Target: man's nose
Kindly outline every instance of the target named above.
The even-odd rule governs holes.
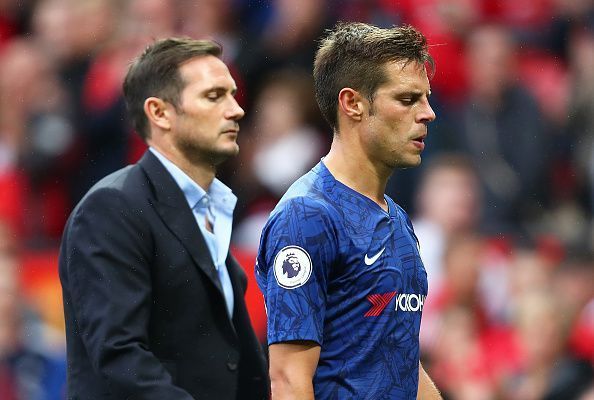
[[[230,99],[231,103],[229,109],[226,114],[225,117],[232,120],[238,120],[242,118],[245,114],[245,112],[241,106],[239,106],[239,105],[234,97]]]
[[[436,115],[430,104],[428,100],[426,100],[423,105],[423,108],[419,113],[417,117],[418,118],[418,122],[427,123],[434,121],[436,119]]]

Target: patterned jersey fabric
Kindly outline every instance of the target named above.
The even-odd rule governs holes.
[[[263,231],[256,267],[257,282],[265,297],[268,319],[268,344],[297,340],[309,340],[321,344],[321,354],[314,378],[315,399],[416,399],[419,361],[419,333],[422,309],[427,293],[427,276],[418,251],[418,243],[408,216],[393,200],[386,196],[389,214],[368,198],[337,181],[322,162],[293,184],[272,213]]]

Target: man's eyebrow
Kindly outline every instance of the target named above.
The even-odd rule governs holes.
[[[229,87],[221,86],[214,86],[204,90],[204,93],[208,93],[213,92],[221,93],[225,92],[230,91],[233,96],[237,93],[237,87],[234,86],[230,88]]]
[[[400,91],[396,90],[394,94],[399,97],[407,96],[412,97],[419,97],[423,95],[424,94],[422,91],[414,90],[406,90]]]
[[[426,94],[428,98],[429,97],[430,97],[432,93],[430,89],[426,92],[425,92],[421,90],[406,90],[400,91],[396,90],[394,94],[395,96],[400,97],[406,96],[413,97],[420,97]]]

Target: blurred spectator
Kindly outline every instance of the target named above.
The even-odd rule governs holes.
[[[13,228],[32,246],[56,243],[60,236],[69,207],[67,180],[72,168],[71,156],[75,147],[74,129],[70,120],[69,99],[62,87],[51,62],[37,43],[29,38],[11,41],[0,55],[0,122],[0,184],[9,189],[5,202],[4,210],[9,214],[4,216],[13,223]]]
[[[484,302],[481,296],[479,282],[481,262],[484,252],[484,241],[479,237],[467,234],[452,237],[448,243],[444,255],[445,278],[443,284],[436,290],[435,303],[439,306],[446,308],[451,305],[467,308],[473,310],[478,330],[486,328],[489,324],[488,318],[483,307]]]
[[[123,11],[113,35],[96,52],[89,65],[84,78],[82,93],[82,110],[87,117],[81,127],[84,132],[85,147],[92,149],[88,157],[90,164],[80,174],[73,191],[73,203],[77,202],[81,195],[97,180],[127,163],[135,163],[148,147],[133,131],[128,121],[122,95],[122,82],[131,60],[155,39],[173,36],[176,32],[177,4],[176,0],[129,0],[124,5]]]
[[[506,282],[508,287],[506,292],[508,301],[504,305],[506,308],[505,315],[507,320],[511,320],[514,308],[523,296],[537,288],[549,288],[553,281],[554,269],[558,266],[548,263],[545,257],[534,250],[526,249],[515,249],[512,260],[510,261],[509,272]]]
[[[570,327],[569,340],[569,349],[577,357],[590,360],[594,366],[594,256],[591,251],[571,251],[567,260],[554,272],[553,281],[554,294],[558,297],[570,316],[573,322]]]
[[[260,33],[254,38],[244,37],[245,41],[237,58],[237,66],[244,76],[247,87],[248,96],[252,97],[270,74],[277,70],[288,68],[293,69],[302,69],[307,75],[311,73],[316,46],[315,39],[321,35],[324,28],[328,25],[327,16],[328,5],[323,1],[315,0],[304,0],[296,2],[292,0],[276,0],[267,3],[269,8],[268,17],[263,25]],[[247,105],[251,106],[251,101],[248,101]]]
[[[35,9],[33,15],[33,29],[35,33],[48,49],[51,49],[51,53],[66,72],[72,68],[77,69],[77,64],[83,64],[93,56],[96,49],[100,48],[109,38],[116,21],[113,0],[87,0],[83,1],[71,0],[43,0],[35,3]],[[72,79],[73,90],[77,82]]]
[[[466,400],[496,400],[493,379],[490,375],[489,365],[482,350],[475,317],[470,309],[458,306],[452,306],[442,311],[441,326],[435,347],[432,353],[431,362],[424,362],[434,374],[435,381],[445,399]]]
[[[481,209],[481,196],[478,178],[469,159],[459,154],[443,154],[428,162],[422,176],[417,195],[417,211],[414,216],[413,221],[415,232],[422,244],[420,251],[428,276],[430,291],[440,287],[443,276],[442,263],[446,243],[457,236],[477,232]]]
[[[594,400],[594,385],[592,385],[589,389],[580,396],[578,400]]]
[[[572,33],[585,27],[594,27],[594,3],[590,0],[553,0],[553,14],[549,30],[549,35],[544,37],[548,39],[546,45],[554,54],[566,58],[571,44],[571,37]]]
[[[525,294],[519,299],[515,324],[518,330],[518,337],[523,356],[521,367],[506,380],[503,388],[504,398],[511,400],[551,400],[576,399],[592,385],[594,374],[590,363],[573,358],[567,351],[567,333],[568,325],[567,315],[559,301],[560,297],[552,295],[548,288],[537,288]]]
[[[481,270],[481,289],[485,303],[485,307],[490,320],[499,323],[510,324],[518,300],[525,293],[535,288],[550,287],[552,275],[559,262],[559,255],[536,243],[516,243],[512,241],[498,238],[489,238],[484,257],[484,261]]]
[[[535,0],[513,1],[487,0],[480,1],[484,21],[504,25],[519,39],[524,43],[535,45],[542,45],[542,40],[550,22],[554,15],[554,4],[555,0]]]
[[[12,39],[21,35],[26,31],[27,18],[34,0],[0,0],[0,52],[4,45],[9,43]]]
[[[0,398],[4,400],[57,400],[65,398],[65,380],[66,366],[63,350],[56,354],[45,346],[44,339],[39,329],[39,324],[34,316],[28,316],[19,286],[18,263],[15,250],[10,247],[10,236],[7,230],[2,230],[0,236]]]
[[[488,323],[479,286],[480,269],[483,253],[483,241],[478,237],[469,233],[450,237],[444,247],[441,257],[443,261],[443,277],[439,284],[432,287],[424,309],[423,318],[423,328],[421,332],[421,341],[426,350],[433,348],[436,338],[443,330],[441,313],[450,308],[459,307],[471,310],[474,329],[478,331],[486,327]]]
[[[467,310],[472,320],[472,324],[478,343],[481,347],[481,357],[484,363],[489,363],[483,367],[488,369],[489,379],[495,381],[496,376],[518,361],[512,351],[511,333],[505,321],[492,313],[490,306],[493,301],[491,292],[484,289],[484,276],[490,267],[487,258],[490,250],[488,241],[475,234],[469,233],[454,236],[447,243],[443,254],[444,277],[440,286],[433,289],[433,295],[427,299],[427,306],[424,311],[421,337],[425,350],[431,352],[435,347],[436,341],[446,328],[443,324],[443,314],[447,314],[448,310],[460,308]]]
[[[125,5],[123,18],[119,19],[117,38],[124,41],[125,47],[129,47],[131,42],[137,47],[130,50],[130,56],[133,56],[135,50],[140,50],[149,44],[152,40],[162,38],[173,35],[177,28],[178,14],[176,5],[180,2],[174,0],[128,0]],[[122,47],[120,43],[111,43],[112,47]]]
[[[538,215],[542,207],[544,174],[547,163],[547,147],[548,137],[545,120],[534,99],[516,79],[515,70],[516,51],[513,40],[502,26],[489,25],[479,27],[470,34],[467,49],[470,91],[460,117],[459,142],[460,149],[469,153],[472,158],[484,189],[485,200],[482,229],[489,234],[524,234],[528,223]]]
[[[234,231],[234,243],[245,250],[256,252],[261,231],[270,212],[280,197],[295,180],[315,165],[328,149],[327,142],[315,126],[317,111],[313,94],[313,83],[310,76],[298,70],[284,70],[269,77],[258,94],[254,106],[254,114],[247,129],[244,129],[240,135],[241,152],[231,178],[241,203],[240,208],[247,207],[239,218],[243,218]]]
[[[69,185],[71,203],[75,204],[91,185],[107,174],[123,166],[126,162],[127,138],[128,130],[123,117],[123,103],[120,101],[106,105],[103,98],[90,91],[97,87],[90,81],[99,73],[95,70],[91,71],[94,59],[107,43],[114,33],[116,25],[116,3],[111,0],[47,0],[37,3],[33,18],[33,28],[42,45],[52,50],[62,82],[71,100],[70,108],[73,112],[71,118],[80,157]],[[100,102],[95,102],[96,96]]]
[[[178,14],[184,17],[179,19],[181,23],[179,30],[181,34],[197,38],[208,38],[214,40],[222,45],[224,50],[224,58],[226,62],[231,62],[237,57],[240,47],[238,32],[238,18],[235,13],[236,9],[233,6],[233,0],[177,0],[177,6],[179,10]]]
[[[548,226],[555,226],[566,242],[574,246],[585,246],[594,249],[594,233],[588,226],[588,222],[592,222],[594,206],[594,112],[594,67],[594,22],[592,28],[587,30],[578,30],[571,36],[569,58],[573,81],[571,87],[571,93],[566,130],[560,148],[566,152],[559,158],[566,163],[559,165],[554,194],[555,203],[554,214],[549,217],[550,222]]]

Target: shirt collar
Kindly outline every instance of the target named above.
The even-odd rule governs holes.
[[[176,165],[169,160],[153,147],[148,148],[161,162],[171,175],[184,194],[190,208],[192,209],[203,204],[211,203],[217,210],[230,214],[232,214],[238,198],[233,194],[231,189],[215,177],[207,192],[201,187]],[[200,203],[203,198],[205,198],[206,202]]]

